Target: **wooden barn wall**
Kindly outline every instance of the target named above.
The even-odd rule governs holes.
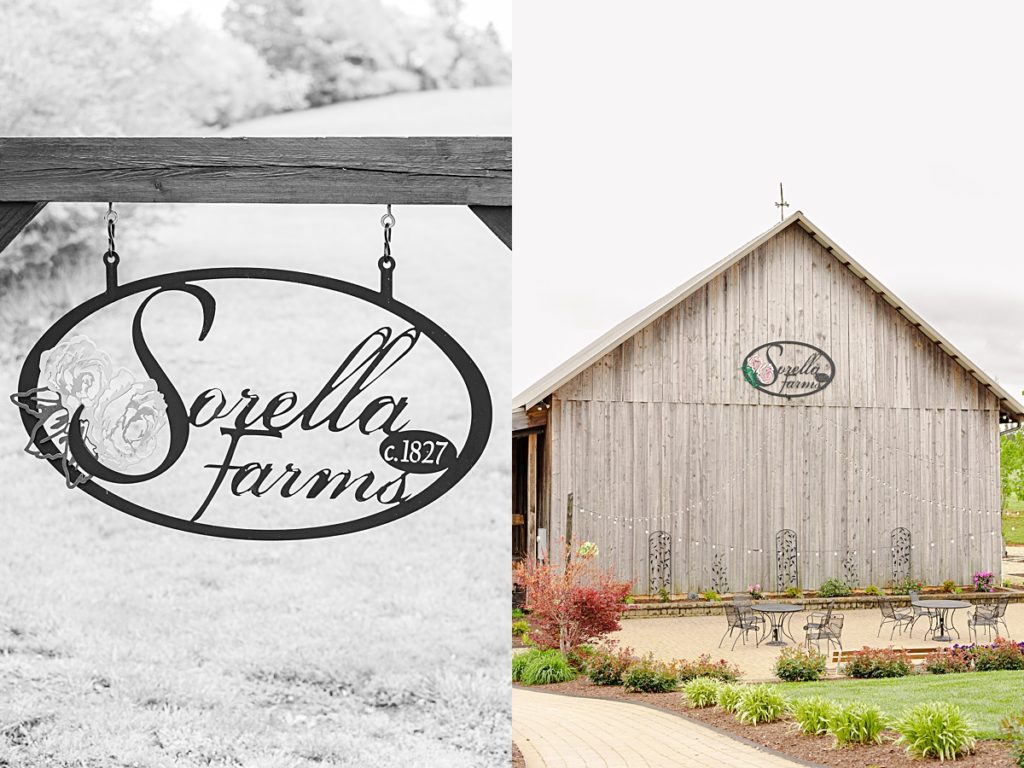
[[[791,226],[554,393],[549,417],[551,541],[564,535],[565,497],[572,491],[576,504],[574,540],[598,543],[601,563],[634,582],[637,593],[648,592],[648,539],[653,530],[671,533],[674,592],[711,589],[713,560],[720,555],[733,591],[755,583],[774,590],[776,575],[775,534],[784,527],[797,531],[799,585],[815,589],[825,578],[855,576],[860,585],[887,583],[892,575],[891,531],[899,525],[912,531],[911,574],[928,582],[968,582],[976,569],[1000,573],[998,404],[992,394],[796,225]],[[820,394],[787,400],[756,391],[741,378],[741,359],[753,348],[772,340],[804,341],[825,349],[836,362],[836,379]]]

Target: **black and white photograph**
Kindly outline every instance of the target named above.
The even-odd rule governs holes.
[[[509,632],[510,546],[504,517],[509,486],[508,281],[511,274],[511,53],[507,10],[488,0],[290,0],[13,2],[0,3],[0,379],[7,388],[0,413],[0,582],[0,766],[420,766],[499,766],[510,764]]]

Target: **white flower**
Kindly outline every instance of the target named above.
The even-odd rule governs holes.
[[[87,437],[99,461],[109,468],[120,471],[133,465],[152,455],[156,449],[159,434],[167,422],[165,401],[154,381],[149,379],[138,381],[128,370],[122,369],[110,380],[108,387],[100,394],[88,419]]]
[[[106,387],[112,373],[112,364],[108,356],[97,349],[92,341],[83,336],[76,336],[60,343],[40,356],[40,383],[59,395],[62,404],[72,415],[80,405],[90,409]]]

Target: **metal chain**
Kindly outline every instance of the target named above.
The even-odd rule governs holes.
[[[107,223],[108,245],[108,250],[104,257],[105,261],[110,261],[116,258],[115,238],[116,224],[119,215],[114,211],[112,202],[108,204],[108,210],[104,217]]]
[[[113,293],[118,287],[117,267],[120,260],[115,248],[115,240],[116,222],[119,214],[113,209],[113,203],[111,202],[105,215],[105,219],[107,223],[108,249],[103,255],[103,259],[106,269],[106,283],[108,293]]]
[[[393,288],[393,274],[396,263],[391,254],[391,246],[392,230],[397,222],[391,210],[391,204],[387,204],[387,211],[380,221],[384,229],[384,248],[383,255],[378,262],[381,278],[381,293],[390,301]]]
[[[382,266],[387,269],[394,267],[394,260],[391,255],[391,244],[392,230],[396,224],[396,220],[391,210],[392,206],[388,203],[386,214],[381,217],[381,224],[384,229],[384,249]]]

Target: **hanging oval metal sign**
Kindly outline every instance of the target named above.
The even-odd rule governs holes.
[[[43,334],[25,359],[14,401],[29,437],[26,451],[49,462],[64,478],[68,488],[78,488],[103,503],[142,520],[193,533],[238,539],[289,540],[348,534],[392,522],[427,506],[454,487],[480,458],[491,432],[492,404],[486,381],[473,360],[445,330],[416,310],[392,298],[389,281],[382,280],[382,291],[319,275],[264,268],[210,268],[159,275],[119,286],[113,281],[106,292],[72,309]],[[235,279],[297,284],[333,292],[373,306],[389,320],[371,331],[359,330],[347,346],[320,345],[318,357],[329,357],[326,382],[304,397],[290,389],[271,396],[245,387],[234,397],[215,387],[191,391],[188,404],[145,328],[161,330],[158,297],[175,295],[196,316],[186,333],[200,344],[216,330],[218,311],[213,291]],[[409,394],[395,391],[396,371],[407,368],[405,383],[427,379],[408,360],[427,340],[452,366],[463,391],[434,396],[436,402],[460,404],[468,394],[467,428],[462,439],[413,424]],[[283,509],[293,500],[345,500],[352,505],[369,503],[376,511],[340,521],[301,526],[247,527],[212,523],[220,498],[239,498],[237,513],[266,517],[258,507],[272,499]],[[120,366],[77,328],[102,310],[132,297],[139,302],[131,323],[131,347],[145,376]],[[373,458],[373,468],[314,468],[254,459],[261,452],[281,447],[287,436],[304,435],[327,446],[314,455],[324,464],[355,455]],[[178,476],[194,478],[199,469],[204,497],[186,509],[158,510],[127,498],[131,489],[157,483],[174,486]],[[210,446],[215,439],[218,453],[197,459],[189,445]]]
[[[795,341],[775,341],[760,345],[745,356],[741,363],[741,370],[744,380],[757,390],[776,397],[791,398],[810,396],[821,391],[831,383],[835,375],[835,365],[831,357],[821,349],[808,343]]]

